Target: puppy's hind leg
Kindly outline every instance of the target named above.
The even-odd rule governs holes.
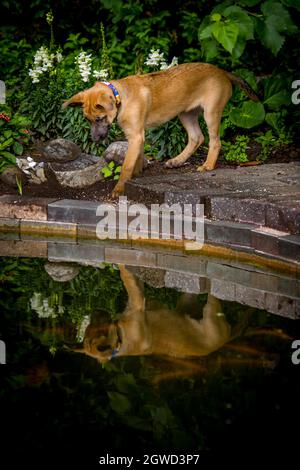
[[[204,137],[200,128],[198,120],[198,117],[200,113],[200,108],[196,108],[190,111],[181,113],[178,116],[181,122],[186,130],[188,134],[188,143],[184,150],[177,156],[166,162],[166,167],[173,168],[182,166],[188,159],[204,141]]]

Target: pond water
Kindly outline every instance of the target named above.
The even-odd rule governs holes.
[[[200,454],[200,462],[242,451],[249,458],[262,452],[266,455],[290,455],[296,448],[296,438],[291,425],[299,418],[300,360],[294,341],[300,338],[298,313],[299,297],[299,282],[292,274],[215,259],[198,259],[198,268],[193,269],[194,258],[187,263],[191,272],[184,270],[169,251],[166,255],[164,268],[125,263],[123,256],[111,263],[91,259],[91,252],[86,246],[87,260],[80,252],[80,263],[75,262],[76,247],[72,249],[73,256],[62,256],[63,244],[55,244],[56,255],[49,256],[29,257],[25,257],[3,256],[0,260],[0,339],[3,345],[0,383],[2,450],[9,449],[10,460],[17,456],[27,464],[39,459],[71,463],[83,460],[89,468],[97,467],[101,456],[143,455],[151,453]],[[201,271],[203,262],[207,273]]]

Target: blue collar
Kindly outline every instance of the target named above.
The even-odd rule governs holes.
[[[99,82],[102,83],[108,86],[112,91],[115,97],[117,107],[119,107],[121,103],[121,99],[119,93],[113,84],[107,81],[103,81]]]

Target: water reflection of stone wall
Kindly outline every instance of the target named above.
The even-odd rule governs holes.
[[[209,293],[222,300],[233,301],[259,309],[264,309],[272,313],[295,319],[300,318],[300,283],[297,277],[291,272],[276,272],[268,268],[251,264],[246,264],[234,259],[228,260],[209,256],[191,255],[168,248],[137,245],[136,248],[116,243],[102,241],[96,242],[90,242],[81,240],[78,245],[75,241],[65,243],[61,240],[51,242],[43,241],[37,241],[36,237],[28,235],[26,241],[14,240],[0,241],[0,256],[22,256],[43,257],[52,262],[70,262],[97,267],[104,263],[123,264],[134,270],[137,275],[147,283],[158,283],[156,287],[168,287],[183,292],[198,294]]]

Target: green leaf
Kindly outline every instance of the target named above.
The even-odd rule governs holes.
[[[2,143],[0,145],[0,150],[4,150],[4,149],[9,147],[14,142],[13,138],[10,138],[8,139]]]
[[[209,62],[219,55],[219,48],[218,44],[215,39],[206,39],[201,42],[201,47],[203,51],[205,59],[205,60]]]
[[[271,109],[277,109],[281,106],[290,104],[291,100],[289,89],[287,81],[279,76],[274,76],[276,77],[271,77],[263,81],[264,89],[264,103],[268,105]]]
[[[0,151],[0,156],[5,158],[5,160],[13,164],[17,163],[16,162],[16,156],[11,153],[6,151]]]
[[[267,19],[265,23],[258,21],[257,26],[257,31],[260,38],[264,46],[271,50],[274,55],[277,55],[279,51],[285,42],[285,38],[279,34],[275,27],[272,23],[272,19]]]
[[[281,127],[282,127],[282,120],[281,115],[282,114],[273,112],[274,113],[267,113],[265,118],[266,122],[278,132],[279,132]]]
[[[110,401],[110,405],[113,410],[118,414],[123,414],[130,410],[131,408],[131,404],[130,402],[126,396],[120,393],[116,392],[108,392],[108,394]]]
[[[106,166],[107,167],[103,167],[101,170],[101,171],[105,178],[107,178],[111,176],[112,176],[112,170],[110,169]]]
[[[228,17],[235,23],[239,30],[239,38],[242,38],[246,40],[254,39],[254,23],[250,16],[242,9],[237,6],[230,6],[224,10],[224,16]]]
[[[229,117],[231,122],[235,125],[239,127],[246,128],[248,129],[256,126],[260,124],[264,121],[265,116],[265,112],[264,107],[261,103],[257,103],[250,101],[248,101],[243,103],[242,107],[238,108],[233,108],[230,112]]]
[[[221,14],[217,13],[215,13],[211,15],[212,22],[213,21],[218,22],[220,21],[222,17],[221,18]]]
[[[112,162],[109,162],[108,167],[112,169],[116,166],[115,165],[114,161],[110,161]]]
[[[246,44],[246,40],[242,38],[239,38],[234,48],[232,53],[232,57],[235,59],[237,59],[243,54]]]
[[[227,22],[221,22],[212,24],[212,32],[215,38],[223,47],[226,50],[231,54],[234,47],[236,43],[239,31],[239,29],[234,22],[227,20]]]
[[[266,17],[270,24],[279,32],[284,32],[288,33],[295,32],[297,29],[290,16],[289,12],[284,8],[282,4],[278,2],[274,2],[269,0],[263,3],[261,7],[261,10]]]
[[[201,31],[199,35],[199,39],[202,40],[204,39],[211,38],[212,34],[212,25],[210,25],[208,26]]]
[[[18,155],[22,155],[23,151],[23,145],[16,141],[15,140],[13,147],[13,151]]]
[[[282,0],[282,2],[285,6],[297,9],[299,12],[300,10],[300,4],[299,0]]]

